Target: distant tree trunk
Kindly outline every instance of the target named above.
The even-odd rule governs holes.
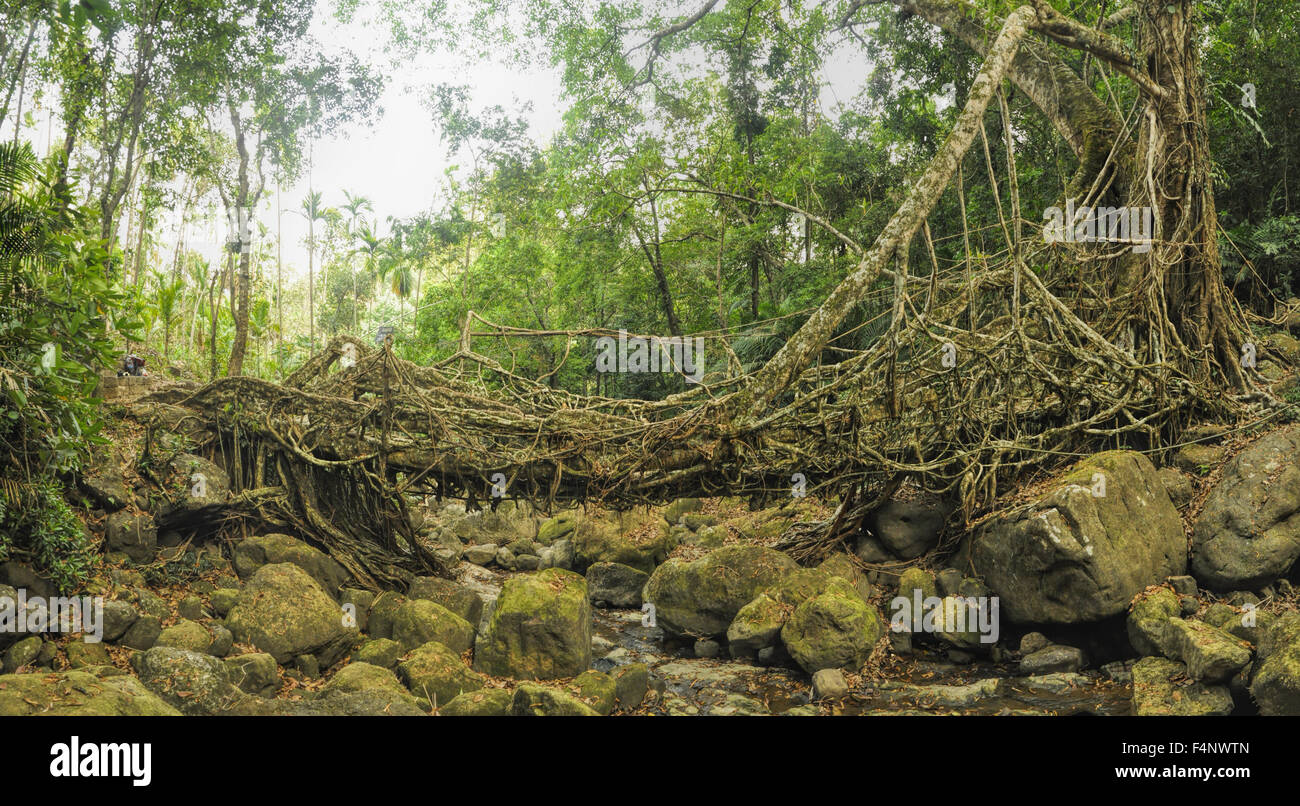
[[[240,116],[233,104],[230,104],[230,117],[235,130],[235,140],[239,161],[234,207],[239,248],[238,257],[237,288],[232,298],[232,310],[235,330],[228,367],[228,376],[241,376],[247,346],[251,277],[251,243],[245,242],[251,235],[251,216],[256,199],[250,197],[249,167],[250,157]]]

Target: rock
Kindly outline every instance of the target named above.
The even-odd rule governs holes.
[[[712,705],[706,714],[710,716],[763,716],[771,714],[769,709],[761,702],[751,697],[736,693],[729,693],[724,696],[722,703]]]
[[[1181,510],[1189,503],[1194,494],[1194,487],[1190,477],[1174,467],[1166,467],[1158,470],[1158,476],[1161,482],[1175,507]]]
[[[664,508],[662,514],[665,521],[670,527],[683,522],[689,514],[699,512],[703,503],[699,498],[685,498],[676,500]]]
[[[390,639],[381,638],[367,641],[353,653],[351,661],[371,664],[382,668],[391,669],[395,667],[403,654],[402,646],[397,642]]]
[[[127,602],[112,600],[104,602],[103,615],[103,639],[109,641],[115,641],[123,636],[138,617],[136,610]]]
[[[262,697],[273,697],[280,687],[281,681],[279,668],[274,658],[267,653],[250,653],[227,658],[223,661],[232,684],[247,693]]]
[[[1080,671],[1085,665],[1084,653],[1079,649],[1067,646],[1051,645],[1024,656],[1021,660],[1019,670],[1021,674],[1027,676]]]
[[[1107,677],[1111,681],[1123,685],[1131,684],[1132,680],[1132,668],[1135,662],[1131,660],[1125,660],[1121,661],[1113,661],[1102,665],[1100,669]]]
[[[187,650],[199,653],[207,653],[212,643],[212,637],[204,627],[196,622],[183,619],[176,624],[163,630],[153,646]]]
[[[920,590],[922,600],[932,597],[938,597],[938,589],[934,574],[924,569],[914,566],[903,571],[899,578],[897,596],[912,601],[915,595],[915,591]]]
[[[634,710],[642,704],[649,689],[649,671],[647,665],[643,663],[630,663],[618,667],[610,673],[615,683],[615,698],[619,707],[625,710]]]
[[[212,593],[209,599],[214,612],[219,616],[224,618],[230,611],[238,601],[239,590],[235,588],[219,588]]]
[[[640,608],[642,604],[642,590],[650,577],[647,573],[620,563],[600,562],[588,567],[586,575],[589,599],[593,604],[619,608]]]
[[[841,669],[834,668],[819,670],[812,675],[813,695],[815,700],[832,699],[840,699],[848,695],[848,684]]]
[[[868,516],[868,529],[891,555],[897,558],[907,560],[922,556],[939,542],[948,512],[941,505],[919,499],[911,501],[887,501]]]
[[[3,665],[5,673],[12,674],[35,663],[42,647],[42,640],[40,636],[30,636],[19,641],[10,647],[4,654],[4,661]]]
[[[1018,650],[1022,657],[1030,655],[1048,647],[1052,644],[1049,639],[1040,632],[1030,632],[1022,636]]]
[[[1166,636],[1166,629],[1171,618],[1178,616],[1181,611],[1180,602],[1177,595],[1168,587],[1159,587],[1151,590],[1135,600],[1126,621],[1127,634],[1131,645],[1137,654],[1145,656],[1172,655],[1172,648]]]
[[[393,622],[392,637],[408,652],[431,641],[436,641],[456,653],[470,649],[474,644],[474,627],[463,618],[434,601],[422,599],[414,599],[403,604],[397,611]]]
[[[472,692],[467,692],[456,697],[438,710],[441,716],[505,716],[509,713],[514,694],[504,689],[482,689]]]
[[[598,563],[616,563],[628,566],[648,574],[654,571],[655,567],[666,559],[668,554],[677,544],[668,531],[654,532],[641,537],[645,530],[634,529],[626,534],[621,534],[618,525],[588,518],[581,521],[570,537],[574,554],[573,568],[584,573],[591,565]]]
[[[1171,576],[1167,581],[1170,586],[1178,595],[1196,596],[1198,592],[1198,585],[1196,579],[1189,575]]]
[[[140,680],[145,686],[183,714],[190,715],[211,715],[226,710],[244,694],[231,684],[229,673],[223,662],[206,654],[167,647],[156,647],[132,656],[131,663]]]
[[[314,654],[303,654],[295,657],[292,662],[293,669],[299,673],[302,679],[313,680],[321,677],[321,664]]]
[[[793,609],[794,605],[783,603],[764,592],[742,608],[728,627],[726,635],[730,654],[737,658],[754,655],[766,648],[775,646],[779,640],[780,632]]]
[[[781,630],[782,642],[792,658],[808,673],[828,668],[844,668],[855,672],[865,663],[876,643],[884,634],[884,626],[874,607],[864,603],[853,587],[842,578],[833,577],[825,592],[806,600],[796,608]]]
[[[271,534],[266,536],[248,538],[237,543],[234,550],[234,568],[241,578],[247,579],[262,567],[269,564],[292,563],[308,573],[330,597],[336,597],[341,587],[346,583],[350,576],[342,566],[323,552],[298,539],[282,534]]]
[[[598,712],[577,698],[567,693],[529,683],[523,683],[515,691],[511,702],[509,714],[513,716],[599,716]]]
[[[171,609],[166,600],[146,588],[139,588],[134,591],[136,599],[136,606],[142,615],[152,616],[164,621],[169,620],[172,616]]]
[[[1203,622],[1186,620],[1176,617],[1169,620],[1165,629],[1170,656],[1186,664],[1188,675],[1197,680],[1208,683],[1218,683],[1226,681],[1251,661],[1250,648],[1243,642],[1224,631]]]
[[[710,639],[702,639],[695,642],[693,649],[695,657],[709,659],[718,657],[721,653],[721,647],[718,642]]]
[[[1133,709],[1136,716],[1192,716],[1229,715],[1233,707],[1231,696],[1226,686],[1214,686],[1196,682],[1187,683],[1185,666],[1179,662],[1163,658],[1148,657],[1140,660],[1132,667]]]
[[[1191,567],[1196,578],[1206,587],[1220,591],[1263,587],[1287,573],[1300,553],[1300,437],[1300,423],[1266,435],[1238,454],[1224,466],[1221,478],[1208,495],[1193,529]]]
[[[351,606],[358,630],[364,633],[368,629],[369,612],[376,598],[374,592],[353,588],[342,588],[339,593],[339,601],[345,608]]]
[[[229,478],[222,468],[204,458],[190,454],[178,454],[168,463],[164,485],[164,498],[157,510],[159,524],[167,528],[175,528],[201,522],[217,514],[227,501],[230,491]]]
[[[392,638],[392,631],[397,612],[409,600],[404,595],[391,591],[381,592],[375,599],[368,614],[368,623],[369,633],[372,638]]]
[[[352,692],[334,691],[314,699],[301,701],[267,700],[250,698],[231,709],[230,713],[238,715],[273,716],[421,716],[427,715],[408,693],[394,691],[388,688],[371,688]]]
[[[154,559],[157,542],[157,529],[152,515],[148,513],[136,513],[123,511],[110,514],[105,522],[105,541],[109,550],[124,553],[132,560],[139,563],[145,563]]]
[[[865,573],[857,566],[849,555],[843,552],[837,552],[832,554],[818,566],[817,570],[827,573],[833,576],[839,576],[851,582],[865,600],[869,600],[873,596],[873,591]]]
[[[498,547],[494,544],[468,546],[464,551],[463,558],[466,562],[481,566],[486,566],[495,561],[498,551]]]
[[[327,697],[332,693],[352,693],[373,690],[383,691],[395,699],[408,702],[413,705],[417,705],[415,698],[406,690],[393,672],[387,669],[360,662],[353,662],[341,668],[320,690],[320,697]]]
[[[162,632],[161,620],[155,616],[145,615],[138,618],[125,633],[119,643],[123,646],[142,651],[152,648]]]
[[[114,446],[102,446],[93,451],[90,464],[84,471],[80,480],[80,486],[90,497],[95,504],[109,512],[116,512],[131,503],[134,497],[126,481],[123,471],[125,460],[120,449]]]
[[[798,568],[797,564],[786,555],[771,549],[750,545],[735,545],[719,549],[691,563],[676,558],[659,566],[646,584],[645,598],[656,606],[656,623],[671,633],[679,635],[715,636],[722,635],[740,610],[760,593],[777,583],[782,577]]]
[[[1200,444],[1190,444],[1182,447],[1173,454],[1172,461],[1173,465],[1176,469],[1194,476],[1203,476],[1222,463],[1226,455],[1226,449],[1220,446]]]
[[[10,674],[0,676],[0,716],[19,716],[33,714],[72,716],[178,716],[180,712],[150,691],[134,677],[127,675],[98,678],[84,671],[74,670],[60,673]]]
[[[112,660],[104,644],[100,642],[88,643],[84,641],[70,641],[65,649],[69,666],[74,669],[79,669],[92,666],[112,665]]]
[[[466,666],[459,655],[438,642],[429,642],[412,651],[398,666],[398,674],[405,685],[418,698],[422,698],[435,708],[450,702],[460,694],[478,690],[484,687],[485,679]]]
[[[961,572],[954,568],[948,568],[942,570],[935,575],[935,579],[939,595],[946,597],[958,594],[963,578]]]
[[[482,598],[477,594],[453,581],[437,577],[418,577],[412,582],[408,595],[410,599],[424,599],[436,602],[465,620],[472,625],[477,625],[481,622],[484,606]]]
[[[588,670],[575,678],[567,687],[568,691],[602,716],[608,716],[614,709],[617,700],[616,683],[612,676],[600,671]]]
[[[856,543],[854,552],[857,557],[865,563],[874,564],[898,561],[885,548],[881,542],[871,534],[863,532],[859,537]]]
[[[358,635],[356,628],[344,627],[341,608],[304,569],[292,563],[277,563],[261,566],[241,590],[237,603],[226,618],[226,625],[239,643],[251,645],[271,655],[282,665],[298,655],[313,654],[327,668],[351,649]]]
[[[557,515],[545,521],[539,528],[536,539],[540,543],[545,546],[550,546],[556,541],[571,536],[582,517],[576,512],[565,512]]]
[[[568,570],[573,568],[574,556],[572,544],[568,539],[561,539],[555,541],[552,545],[542,549],[539,558],[539,569],[554,567]]]
[[[1022,623],[1070,623],[1093,622],[1124,612],[1134,596],[1147,587],[1184,572],[1186,565],[1186,541],[1181,520],[1149,460],[1139,452],[1113,451],[1090,456],[1061,478],[1051,491],[1036,500],[986,522],[973,537],[969,556],[976,571],[999,597],[1001,612],[1012,621]]]
[[[1250,686],[1250,693],[1263,715],[1300,715],[1300,614],[1289,613],[1277,620],[1261,640],[1255,667],[1256,671]]]
[[[51,581],[31,567],[28,563],[10,560],[0,564],[0,584],[4,584],[11,593],[7,594],[12,598],[17,596],[17,589],[25,589],[28,597],[40,597],[47,598],[58,594],[57,587]]]
[[[485,631],[479,638],[475,648],[474,669],[489,675],[528,679],[544,679],[575,676],[586,670],[591,661],[592,616],[585,579],[573,572],[552,568],[509,579],[502,588]]]
[[[212,634],[212,642],[208,648],[207,652],[215,657],[221,658],[227,655],[232,651],[234,642],[233,634],[225,626],[218,624],[214,624],[209,627]]]

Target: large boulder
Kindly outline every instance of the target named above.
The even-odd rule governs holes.
[[[105,541],[109,552],[123,552],[133,561],[143,563],[153,561],[157,545],[157,528],[152,514],[123,510],[109,515],[105,522]]]
[[[235,545],[233,564],[236,572],[242,578],[250,577],[260,568],[268,564],[291,563],[303,569],[317,581],[325,592],[334,597],[349,578],[347,571],[337,562],[321,551],[300,540],[284,534],[272,534],[244,539]]]
[[[200,523],[218,513],[228,500],[230,492],[229,478],[224,470],[214,463],[196,455],[181,453],[172,458],[164,470],[164,495],[156,511],[159,526],[164,529]]]
[[[166,701],[149,690],[137,678],[127,675],[98,678],[82,670],[57,673],[10,674],[0,675],[0,717],[43,714],[75,716],[177,716],[181,713]]]
[[[456,614],[472,625],[480,625],[484,606],[482,598],[475,592],[451,580],[435,577],[427,576],[414,578],[409,590],[409,599],[425,599],[435,602]]]
[[[1136,716],[1194,716],[1229,715],[1233,707],[1231,695],[1226,686],[1212,685],[1196,682],[1187,684],[1187,666],[1176,661],[1163,658],[1147,657],[1137,662],[1132,668],[1133,711]]]
[[[649,574],[663,561],[676,545],[677,538],[655,521],[647,525],[648,517],[629,514],[623,522],[613,517],[606,519],[585,518],[581,520],[569,538],[572,546],[574,570],[584,572],[593,564],[606,562],[626,565]]]
[[[1186,541],[1181,520],[1153,465],[1143,454],[1126,451],[1112,451],[1091,456],[1060,478],[1046,494],[985,523],[973,538],[969,553],[975,571],[1000,598],[1000,609],[1011,621],[1025,623],[1077,623],[1098,621],[1124,612],[1136,593],[1186,571]]]
[[[948,509],[943,504],[922,499],[906,501],[886,501],[868,517],[868,530],[892,556],[902,559],[913,559],[921,556],[938,544],[944,527]]]
[[[642,603],[642,591],[649,578],[649,574],[621,563],[601,562],[590,565],[586,573],[589,599],[597,605],[619,608],[639,608]]]
[[[351,693],[376,690],[384,692],[395,699],[408,702],[413,705],[417,702],[404,687],[392,671],[366,663],[354,662],[343,667],[320,689],[320,697],[328,697],[333,693]]]
[[[91,498],[96,505],[110,512],[114,512],[122,509],[132,502],[134,498],[123,473],[124,458],[120,448],[113,446],[103,446],[93,452],[90,464],[83,472],[79,485]]]
[[[359,635],[354,627],[346,627],[341,608],[306,571],[291,563],[264,565],[256,571],[240,592],[239,599],[226,618],[226,623],[238,643],[251,645],[273,656],[282,665],[296,656],[310,654],[315,656],[322,668],[330,666],[350,650]]]
[[[571,694],[532,684],[524,683],[517,688],[512,699],[509,713],[513,716],[600,716],[597,711]]]
[[[412,651],[397,667],[397,672],[403,682],[412,694],[427,701],[432,708],[447,704],[463,693],[476,691],[484,687],[484,678],[466,666],[459,655],[438,642],[429,642]]]
[[[1192,572],[1204,586],[1217,590],[1256,590],[1286,574],[1300,555],[1300,425],[1293,425],[1264,436],[1238,454],[1224,466],[1221,478],[1208,495],[1192,530]]]
[[[393,622],[392,639],[398,642],[407,652],[432,641],[436,641],[457,653],[465,651],[473,646],[475,629],[469,622],[434,601],[421,599],[407,601],[398,609]]]
[[[551,568],[509,579],[502,588],[484,634],[480,636],[475,648],[474,668],[484,674],[524,679],[545,679],[576,676],[589,668],[591,660],[592,615],[585,579],[574,572]]]
[[[1261,713],[1267,715],[1300,715],[1300,614],[1291,613],[1278,619],[1261,640],[1256,668],[1250,687],[1250,693],[1258,705]]]
[[[751,545],[735,545],[718,549],[692,563],[675,558],[659,566],[651,576],[645,588],[645,598],[654,605],[657,624],[672,633],[680,635],[717,636],[724,634],[738,612],[758,595],[798,568],[793,559],[773,549]]]
[[[727,629],[726,635],[730,654],[734,657],[752,657],[762,650],[777,645],[782,627],[796,607],[808,599],[825,592],[833,579],[839,578],[822,569],[799,568],[786,574],[773,585],[739,610]]]
[[[146,687],[185,715],[211,715],[227,710],[245,695],[231,683],[229,671],[222,661],[209,655],[182,649],[156,647],[132,657],[131,663],[140,680]]]
[[[832,577],[824,592],[810,598],[797,607],[781,629],[781,639],[792,658],[809,674],[826,668],[841,668],[856,672],[866,662],[876,643],[884,633],[884,625],[875,608],[864,602],[854,587],[841,577]]]

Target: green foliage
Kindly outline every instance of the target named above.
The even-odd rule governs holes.
[[[0,562],[16,557],[32,560],[37,570],[52,581],[64,592],[74,591],[85,581],[96,562],[95,546],[87,530],[65,500],[61,485],[51,482],[42,482],[25,488],[20,494],[7,488],[0,495]]]

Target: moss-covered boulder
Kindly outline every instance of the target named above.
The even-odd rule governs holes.
[[[575,678],[566,688],[572,694],[602,716],[609,715],[616,705],[617,693],[616,681],[608,674],[595,670],[588,670]]]
[[[368,634],[373,638],[392,638],[393,624],[398,611],[408,600],[407,596],[391,591],[384,591],[375,598],[369,609],[367,623]]]
[[[461,617],[476,628],[481,622],[484,606],[482,598],[475,592],[450,580],[439,577],[425,576],[414,579],[407,594],[410,599],[423,599],[435,602]]]
[[[740,609],[799,567],[789,556],[772,549],[750,545],[735,545],[721,548],[691,563],[675,558],[657,568],[646,585],[645,598],[654,605],[657,624],[671,633],[680,635],[723,636]]]
[[[153,646],[188,650],[201,653],[207,653],[212,645],[212,636],[204,626],[194,621],[183,619],[172,626],[164,628]]]
[[[677,537],[665,529],[646,527],[643,519],[629,515],[625,523],[613,518],[605,519],[586,518],[580,521],[569,539],[572,545],[574,570],[584,572],[594,563],[616,563],[632,567],[648,574],[664,561],[677,543]]]
[[[66,655],[70,668],[77,669],[96,666],[111,665],[112,660],[105,645],[101,642],[71,641],[66,647]]]
[[[434,601],[422,599],[413,599],[402,605],[395,614],[392,631],[392,639],[398,642],[406,651],[410,651],[431,641],[435,641],[458,653],[473,647],[475,629],[469,622]]]
[[[633,710],[641,706],[649,690],[649,669],[645,663],[630,663],[616,668],[610,673],[615,683],[615,697],[618,707],[627,710]]]
[[[131,664],[141,682],[146,687],[182,713],[188,715],[207,715],[216,714],[228,709],[245,695],[231,683],[229,671],[222,661],[209,655],[182,649],[156,647],[132,656]]]
[[[1273,431],[1239,453],[1224,466],[1221,478],[1206,498],[1192,532],[1192,570],[1198,580],[1208,588],[1221,591],[1258,589],[1287,573],[1300,554],[1300,440],[1300,424]]]
[[[60,673],[0,674],[0,716],[49,715],[82,716],[177,716],[181,713],[134,677],[127,675],[99,678],[86,672],[74,670]]]
[[[1149,590],[1134,601],[1126,621],[1126,628],[1130,644],[1140,656],[1159,656],[1168,655],[1173,651],[1166,633],[1170,619],[1180,615],[1181,609],[1178,595],[1169,588],[1164,586]]]
[[[398,674],[408,690],[418,698],[428,702],[431,707],[437,707],[450,702],[462,693],[476,691],[484,687],[485,681],[483,677],[467,667],[459,655],[440,643],[429,642],[413,650],[397,667]]]
[[[643,571],[620,563],[608,562],[598,562],[589,566],[586,572],[589,599],[594,605],[621,608],[640,608],[642,604],[642,591],[650,576]]]
[[[592,615],[585,578],[573,572],[551,568],[511,578],[503,586],[484,634],[480,636],[475,648],[474,667],[485,674],[523,679],[545,679],[576,676],[589,668],[591,659]]]
[[[444,716],[505,716],[509,714],[514,695],[512,691],[501,689],[482,689],[464,693],[456,697],[439,709],[438,714]]]
[[[570,537],[582,519],[580,514],[576,511],[560,513],[542,523],[538,531],[536,540],[544,546],[551,546],[555,541]]]
[[[360,646],[352,655],[353,662],[363,662],[389,669],[394,668],[404,653],[401,645],[397,642],[390,639],[381,638],[367,641]]]
[[[597,711],[571,694],[557,690],[533,684],[523,683],[514,691],[509,713],[513,716],[600,716]]]
[[[782,602],[763,592],[739,610],[728,627],[726,634],[730,654],[735,658],[752,657],[761,650],[778,645],[782,628],[794,610],[794,605]]]
[[[240,578],[250,578],[258,569],[268,564],[291,563],[303,569],[319,583],[322,589],[332,597],[336,597],[341,586],[346,583],[350,576],[340,564],[318,549],[300,540],[284,534],[272,534],[264,536],[247,538],[235,544],[233,565]]]
[[[413,704],[415,700],[401,683],[393,672],[387,669],[361,662],[353,662],[340,669],[320,690],[320,696],[327,696],[332,692],[348,693],[376,689],[384,690],[400,698],[409,699]]]
[[[313,654],[324,668],[330,666],[351,649],[359,636],[355,627],[346,626],[342,609],[305,570],[291,563],[278,563],[260,567],[241,591],[237,602],[226,618],[226,624],[238,643],[251,645],[275,658],[282,665],[298,655]]]
[[[1248,645],[1225,631],[1200,621],[1176,618],[1169,619],[1166,629],[1166,641],[1172,656],[1185,664],[1189,675],[1194,679],[1209,683],[1225,682],[1251,661],[1251,652]]]
[[[884,633],[884,626],[875,608],[864,602],[849,582],[834,576],[824,592],[805,601],[796,608],[781,630],[781,639],[791,657],[809,674],[824,668],[842,668],[855,672],[865,663],[876,643]]]
[[[1059,478],[1044,496],[987,521],[973,537],[969,556],[976,572],[1000,598],[1000,611],[1012,621],[1022,623],[1087,623],[1124,613],[1134,596],[1148,587],[1185,572],[1187,550],[1182,521],[1151,462],[1140,453],[1113,450],[1090,457]]]
[[[910,601],[914,599],[916,591],[920,591],[922,600],[938,596],[938,589],[935,574],[923,568],[913,566],[903,571],[899,578],[897,595]]]
[[[1300,715],[1300,614],[1291,613],[1279,618],[1266,633],[1260,643],[1255,673],[1250,688],[1250,693],[1258,705],[1261,713],[1267,715]]]
[[[274,697],[282,683],[279,666],[271,655],[264,653],[249,653],[225,658],[222,663],[226,666],[231,684],[247,693],[266,698]]]
[[[1164,658],[1147,657],[1137,662],[1132,668],[1133,711],[1136,716],[1205,716],[1230,714],[1233,707],[1232,699],[1227,687],[1196,682],[1186,685],[1187,670],[1184,664]]]
[[[849,580],[865,599],[870,599],[873,594],[873,590],[865,572],[859,568],[850,555],[844,552],[836,552],[827,557],[817,568],[833,576],[839,576]]]

